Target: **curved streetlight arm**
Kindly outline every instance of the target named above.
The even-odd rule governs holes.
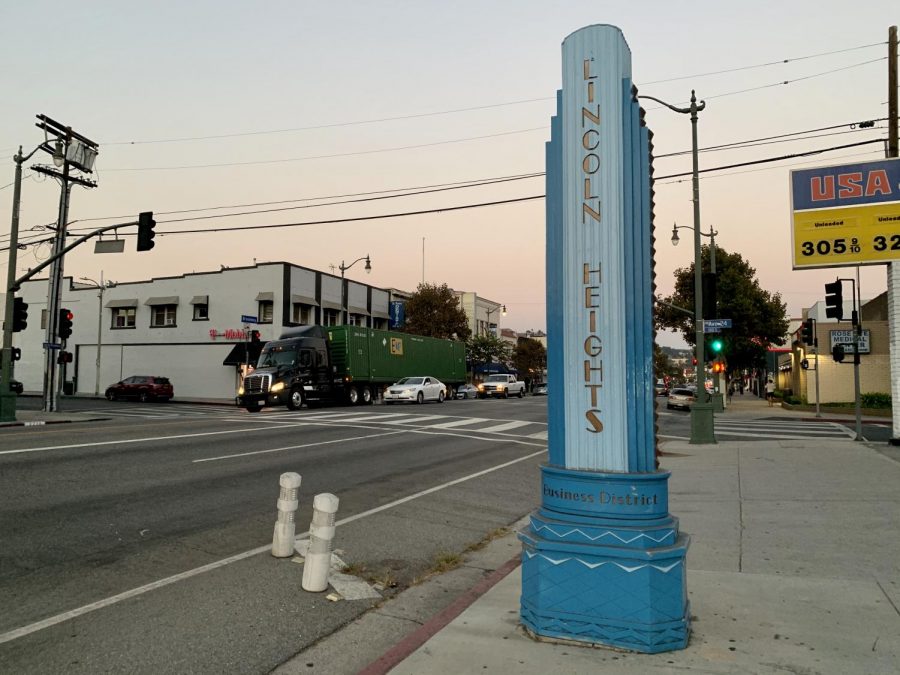
[[[365,260],[366,262],[366,270],[371,272],[371,262],[368,254],[365,256],[357,259],[348,265],[346,265],[342,262],[339,268],[343,277],[345,271],[349,269],[359,262]]]
[[[661,104],[675,112],[683,114],[688,114],[701,111],[705,108],[705,101],[701,100],[698,105],[696,98],[695,93],[692,89],[691,106],[687,108],[680,108],[660,99],[650,95],[639,95],[638,99],[649,99]]]

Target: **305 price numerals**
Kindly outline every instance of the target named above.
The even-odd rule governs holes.
[[[822,255],[852,253],[859,253],[861,248],[858,238],[852,238],[848,241],[845,237],[833,240],[805,241],[801,243],[801,252],[803,256]],[[888,237],[879,235],[872,238],[872,248],[879,253],[887,250],[900,251],[900,234],[895,234]]]

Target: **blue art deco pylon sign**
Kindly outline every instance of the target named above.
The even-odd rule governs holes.
[[[620,29],[600,24],[578,30],[563,41],[563,82],[547,148],[547,275],[549,462],[542,469],[542,504],[521,536],[523,547],[521,619],[533,634],[649,652],[684,648],[690,631],[684,559],[690,542],[668,511],[668,472],[657,470],[653,379],[651,134],[644,124],[631,79],[631,54]]]

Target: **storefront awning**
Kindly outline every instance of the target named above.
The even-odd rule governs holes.
[[[367,308],[363,307],[359,307],[352,305],[348,305],[348,312],[354,314],[360,315],[364,315],[368,316],[369,312]]]
[[[297,304],[304,304],[314,306],[318,306],[319,303],[312,297],[303,295],[295,294],[291,294],[291,302]]]
[[[265,343],[260,343],[246,342],[244,343],[238,343],[234,345],[231,351],[223,361],[223,366],[239,366],[247,363],[254,364],[258,361],[260,354]]]
[[[375,318],[387,319],[391,318],[388,312],[383,310],[377,309],[373,309],[371,316]]]
[[[197,295],[199,296],[194,296],[190,302],[190,304],[195,305],[208,305],[208,295]]]
[[[149,306],[172,305],[179,305],[179,296],[162,296],[160,297],[152,297],[147,299],[144,304]]]
[[[323,308],[335,310],[342,310],[340,303],[333,302],[323,299],[321,305]]]
[[[255,299],[258,302],[263,301],[274,302],[274,292],[259,292]]]
[[[138,307],[138,299],[114,299],[108,301],[105,305],[106,308]]]

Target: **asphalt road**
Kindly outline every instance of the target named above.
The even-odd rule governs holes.
[[[538,494],[539,464],[545,457],[546,399],[529,397],[521,400],[458,401],[420,406],[338,408],[293,412],[275,408],[254,416],[230,407],[66,401],[67,409],[90,409],[108,421],[0,430],[0,661],[3,671],[20,673],[175,672],[266,672],[374,605],[372,600],[333,602],[299,589],[303,566],[269,556],[280,473],[293,470],[303,475],[297,533],[307,529],[314,494],[329,491],[341,497],[338,519],[357,518],[339,526],[336,541],[344,559],[370,577],[402,588],[430,570],[439,554],[460,552],[534,508]]]
[[[546,398],[289,411],[275,408],[254,416],[234,407],[65,400],[63,409],[89,411],[103,422],[0,429],[0,630],[0,672],[266,673],[373,606],[375,599],[332,602],[301,590],[302,565],[269,556],[280,473],[293,470],[303,475],[297,533],[307,529],[314,494],[329,491],[341,497],[335,546],[361,576],[386,583],[385,595],[394,594],[434,568],[436,557],[460,552],[536,507],[539,493],[539,465],[546,457]],[[723,419],[716,432],[759,439],[790,434],[840,434],[840,425],[799,425],[785,420],[734,422]],[[660,438],[689,438],[689,413],[660,409]],[[38,406],[38,400],[22,399],[23,407]]]

